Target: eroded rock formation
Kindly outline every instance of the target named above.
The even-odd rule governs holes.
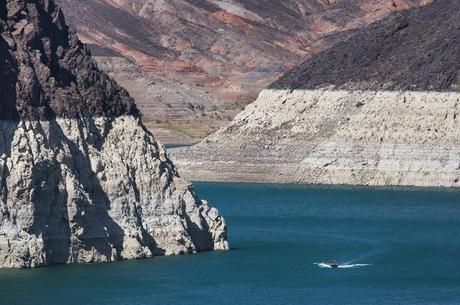
[[[191,185],[180,177],[163,148],[143,126],[134,103],[125,90],[98,69],[86,48],[66,25],[61,11],[52,0],[9,0],[0,2],[0,199],[0,267],[36,267],[59,263],[95,262],[197,252],[207,250],[228,250],[225,221],[216,210],[197,197]]]

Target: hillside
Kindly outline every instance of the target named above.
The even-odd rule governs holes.
[[[161,110],[155,107],[142,107],[141,112],[147,117],[152,117],[152,112],[158,110],[165,115],[158,118],[161,122],[150,121],[149,126],[163,127],[168,125],[179,130],[188,131],[199,138],[224,125],[243,107],[257,96],[259,92],[289,69],[300,63],[307,57],[329,47],[347,37],[335,34],[361,27],[386,16],[392,12],[427,3],[428,0],[295,0],[283,1],[267,0],[263,1],[245,0],[220,1],[216,0],[170,0],[166,1],[136,0],[58,0],[68,17],[70,24],[76,28],[82,41],[88,43],[98,57],[117,56],[121,55],[142,69],[138,72],[129,74],[128,78],[142,83],[146,79],[151,79],[154,73],[172,82],[159,84],[167,92],[154,100],[148,95],[139,94],[137,86],[130,81],[124,81],[127,77],[112,60],[98,59],[108,73],[119,81],[142,104],[160,104]],[[168,93],[176,88],[182,93],[175,97]],[[145,86],[150,91],[149,80]],[[176,104],[176,108],[167,105]]]
[[[395,14],[366,28],[355,31],[350,39],[314,56],[282,77],[266,90],[228,125],[195,146],[175,150],[173,156],[183,174],[195,180],[244,181],[286,183],[375,185],[460,186],[460,95],[458,91],[459,73],[459,3],[453,0],[439,1],[422,8],[415,8]]]
[[[364,31],[359,31],[347,41],[338,43],[335,47],[307,61],[283,76],[269,87],[273,89],[311,89],[330,88],[352,90],[373,90],[458,91],[460,87],[460,63],[459,59],[460,49],[460,1],[437,1],[430,6],[401,12],[381,21],[377,22]]]

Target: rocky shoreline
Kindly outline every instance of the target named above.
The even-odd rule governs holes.
[[[190,183],[178,177],[174,166],[169,160],[164,149],[139,123],[138,119],[132,116],[123,116],[118,118],[62,119],[47,121],[22,121],[17,123],[1,121],[0,126],[0,163],[2,206],[0,245],[0,266],[6,268],[44,266],[57,263],[100,262],[150,257],[158,255],[173,255],[191,253],[208,250],[228,250],[225,222],[216,209],[209,207],[206,201],[198,199]]]
[[[209,250],[229,250],[226,223],[217,210],[196,195],[192,185],[180,177],[164,148],[143,125],[137,107],[127,92],[98,68],[86,47],[66,24],[61,9],[51,0],[26,1],[22,0],[8,0],[0,3],[0,80],[0,268],[31,268],[55,264],[100,262],[192,253]]]
[[[240,182],[370,185],[428,186],[460,187],[460,94],[455,92],[378,91],[314,90],[263,90],[257,101],[250,105],[229,125],[206,139],[201,143],[191,147],[172,149],[171,155],[181,174],[192,180]]]

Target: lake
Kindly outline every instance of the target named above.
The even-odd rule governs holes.
[[[231,251],[176,257],[157,257],[147,260],[89,265],[71,265],[29,270],[0,270],[0,304],[11,305],[174,305],[248,305],[265,304],[269,305],[342,304],[460,304],[460,191],[443,189],[342,187],[209,183],[195,183],[198,194],[220,209],[228,222]],[[326,263],[335,259],[344,268],[330,269],[320,263]]]

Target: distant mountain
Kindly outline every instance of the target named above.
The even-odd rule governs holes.
[[[253,100],[262,89],[309,56],[325,49],[349,36],[335,34],[361,27],[386,16],[392,12],[428,3],[430,0],[231,0],[225,1],[215,0],[59,0],[70,24],[76,28],[82,41],[87,42],[96,56],[124,56],[141,68],[147,75],[121,73],[119,64],[114,66],[112,61],[102,63],[106,71],[124,86],[138,101],[141,112],[149,118],[155,113],[158,126],[171,125],[173,129],[187,131],[199,137],[228,122],[242,106]],[[146,92],[153,90],[150,84],[156,82],[152,72],[173,81],[175,85],[160,84],[169,92],[180,91],[175,100],[171,100],[172,94],[168,93],[158,96],[154,100],[147,94],[141,93],[133,82],[145,84]],[[147,106],[155,102],[160,108]]]
[[[200,84],[212,88],[218,96],[239,100],[253,97],[266,85],[289,68],[299,63],[303,58],[324,48],[318,41],[328,35],[362,26],[385,16],[390,12],[415,6],[425,1],[407,0],[394,1],[390,0],[290,0],[286,1],[270,0],[238,0],[234,1],[198,0],[59,0],[67,14],[69,22],[76,27],[82,41],[110,49],[131,59],[139,66],[171,78]]]

